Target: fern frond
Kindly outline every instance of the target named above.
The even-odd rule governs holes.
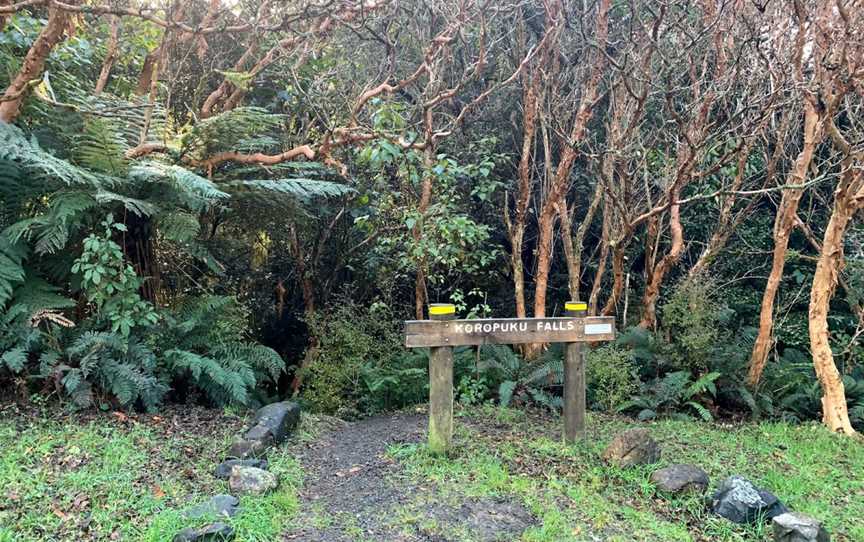
[[[23,265],[24,260],[27,256],[28,250],[24,244],[11,241],[7,235],[3,234],[0,237],[0,307],[6,304],[12,296],[14,290],[16,286],[24,281],[25,277],[25,271]]]
[[[328,181],[300,178],[288,178],[284,179],[264,180],[252,180],[232,181],[224,184],[233,195],[250,197],[263,202],[273,202],[275,197],[284,196],[305,203],[309,203],[316,199],[322,198],[341,197],[354,192],[354,189],[346,185]]]
[[[218,189],[216,185],[207,179],[179,166],[165,164],[153,161],[137,163],[129,169],[129,179],[144,184],[161,184],[169,186],[189,209],[196,211],[202,211],[222,200],[228,198],[228,194]]]

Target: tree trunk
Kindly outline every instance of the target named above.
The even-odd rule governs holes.
[[[431,203],[433,183],[432,170],[435,158],[435,147],[428,142],[424,154],[424,176],[422,182],[421,195],[418,207],[418,213],[419,217],[412,233],[415,244],[421,243],[424,235],[425,217]],[[426,268],[428,263],[422,255],[416,262],[415,291],[415,317],[419,320],[424,319],[425,307],[427,303],[426,278]]]
[[[151,217],[128,212],[123,220],[127,230],[122,235],[122,243],[124,254],[138,276],[144,279],[139,292],[143,299],[157,305],[160,301],[162,287],[161,280],[161,273],[156,255],[157,251],[154,242],[155,231]]]
[[[584,246],[584,238],[593,221],[597,209],[602,198],[602,183],[598,182],[595,187],[594,194],[585,216],[570,240],[569,236],[571,229],[571,215],[565,204],[562,208],[560,216],[562,225],[562,231],[566,233],[563,239],[565,256],[568,268],[568,280],[570,299],[575,300],[580,300],[582,264],[582,254]],[[605,252],[601,252],[601,260]],[[589,306],[589,311],[594,309]],[[607,250],[605,246],[601,250]]]
[[[665,276],[679,260],[684,248],[683,229],[680,218],[679,192],[674,188],[670,196],[672,202],[669,209],[669,221],[671,237],[671,244],[669,250],[654,267],[650,274],[642,301],[642,316],[638,325],[644,329],[654,329],[656,325],[656,303],[659,298],[661,286]]]
[[[612,217],[610,200],[606,199],[604,202],[603,219],[601,230],[600,249],[600,254],[588,302],[589,315],[596,315],[598,311],[598,303],[600,291],[606,271],[606,267],[610,250],[610,230]],[[602,191],[602,187],[598,186],[598,190]]]
[[[511,246],[510,258],[513,278],[516,317],[523,318],[527,316],[525,294],[524,266],[522,255],[528,211],[531,195],[532,180],[531,166],[533,155],[533,147],[535,143],[540,69],[536,67],[523,77],[523,135],[520,161],[517,169],[519,182],[515,200],[513,218],[511,216],[505,199],[504,220]]]
[[[68,12],[51,7],[47,24],[42,30],[28,51],[20,69],[0,99],[0,121],[10,123],[14,122],[19,114],[23,101],[34,82],[39,80],[43,73],[45,62],[54,47],[63,40],[63,36],[70,23],[70,16]],[[79,0],[70,0],[70,4],[77,4]]]
[[[625,240],[621,239],[616,242],[612,247],[612,272],[613,282],[609,297],[601,312],[601,316],[610,316],[615,314],[617,305],[623,291],[625,275],[624,267],[626,254],[626,245]]]
[[[526,308],[525,293],[524,266],[522,258],[523,243],[525,227],[524,223],[515,225],[511,231],[510,229],[511,253],[510,258],[513,278],[516,318],[524,318],[527,316]]]
[[[117,16],[112,16],[110,26],[110,35],[107,47],[105,59],[104,59],[98,80],[94,89],[94,95],[98,96],[103,92],[107,84],[112,69],[117,57],[120,25],[120,18]]]
[[[790,234],[796,222],[797,211],[804,189],[797,188],[784,190],[775,218],[773,235],[774,239],[774,247],[772,259],[772,265],[763,295],[760,312],[759,329],[750,358],[747,382],[752,389],[758,385],[772,346],[773,316],[775,298],[783,275]],[[805,181],[816,145],[820,142],[823,136],[823,122],[809,100],[805,100],[804,133],[804,143],[802,149],[796,158],[789,180],[790,184],[802,185]]]
[[[2,32],[9,17],[11,17],[10,15],[0,14],[0,32]],[[12,0],[0,0],[0,6],[8,6],[12,4]]]
[[[534,310],[534,318],[541,318],[545,316],[546,298],[548,286],[548,278],[552,259],[554,224],[555,213],[553,207],[548,207],[550,211],[541,213],[538,226],[539,232],[537,247],[537,271],[535,279]]]
[[[830,302],[838,282],[838,277],[843,265],[843,252],[844,234],[850,220],[857,210],[864,206],[864,175],[859,171],[856,176],[857,181],[840,187],[836,192],[832,214],[826,229],[812,284],[809,309],[809,331],[811,347],[815,370],[823,391],[822,405],[823,409],[823,422],[833,431],[850,435],[855,433],[849,419],[844,386],[839,372],[835,364],[829,341],[829,332],[827,318]]]

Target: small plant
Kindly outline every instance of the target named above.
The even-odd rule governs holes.
[[[640,383],[635,364],[629,351],[616,344],[609,344],[588,352],[586,372],[588,400],[591,405],[606,411],[613,411],[629,400],[630,397],[638,391]]]
[[[359,401],[360,408],[364,411],[370,413],[392,410],[423,402],[428,396],[428,356],[425,351],[418,350],[405,352],[400,356],[394,356],[390,362],[376,365],[371,363],[364,365],[361,369],[361,378],[365,388],[362,392]]]
[[[138,291],[144,281],[137,276],[131,265],[125,264],[121,247],[111,239],[114,231],[126,231],[125,225],[113,222],[113,217],[110,213],[101,225],[104,229],[103,236],[92,234],[83,241],[83,252],[71,267],[71,271],[80,275],[81,283],[88,301],[94,305],[98,314],[108,320],[112,332],[128,337],[132,329],[137,326],[155,324],[158,320],[158,316],[153,306],[140,298]]]
[[[309,317],[306,322],[312,336],[311,343],[316,345],[308,354],[311,360],[304,370],[303,398],[314,409],[325,413],[358,412],[362,409],[372,410],[386,409],[400,402],[382,398],[383,394],[396,391],[404,379],[414,395],[421,379],[417,370],[425,366],[418,363],[405,366],[401,362],[404,351],[396,318],[387,306],[379,303],[371,309],[360,306],[349,299],[340,299],[331,306]],[[367,400],[363,397],[368,391],[376,396]]]
[[[458,402],[464,405],[478,405],[482,403],[486,400],[489,393],[489,387],[486,379],[483,375],[468,374],[461,377],[456,387],[456,395]]]
[[[554,411],[559,411],[563,404],[561,397],[550,392],[554,388],[560,389],[563,385],[563,365],[561,348],[556,346],[549,349],[535,360],[524,360],[508,346],[498,345],[491,345],[482,349],[478,368],[490,382],[497,382],[498,399],[500,407],[506,407],[513,403],[536,403]],[[467,350],[461,355],[474,355],[473,350]]]
[[[663,416],[667,416],[675,418],[690,418],[693,412],[705,421],[711,421],[713,416],[708,408],[702,403],[706,396],[714,397],[717,392],[715,382],[721,375],[715,372],[705,374],[694,381],[689,371],[677,371],[657,379],[650,383],[642,386],[641,392],[622,405],[617,408],[618,412],[625,412],[636,411],[639,420],[648,420]]]

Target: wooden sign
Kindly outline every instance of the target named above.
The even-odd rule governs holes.
[[[405,345],[410,348],[430,347],[429,370],[430,388],[428,442],[432,453],[445,453],[451,448],[453,429],[453,347],[462,345],[566,343],[564,359],[564,441],[574,443],[580,435],[584,435],[586,402],[585,377],[585,363],[581,343],[614,340],[614,319],[610,317],[587,317],[587,303],[569,300],[565,305],[566,318],[534,318],[455,320],[455,306],[451,304],[434,304],[429,307],[430,320],[405,321]]]
[[[555,343],[607,341],[614,339],[614,317],[583,317],[581,318],[526,318],[435,321],[431,320],[418,320],[405,322],[405,346],[410,348],[470,345],[504,344]]]

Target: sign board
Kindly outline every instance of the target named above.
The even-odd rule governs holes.
[[[614,339],[614,317],[564,317],[562,318],[524,318],[461,320],[417,320],[405,322],[405,346],[409,348],[496,344],[559,343],[609,341]]]

